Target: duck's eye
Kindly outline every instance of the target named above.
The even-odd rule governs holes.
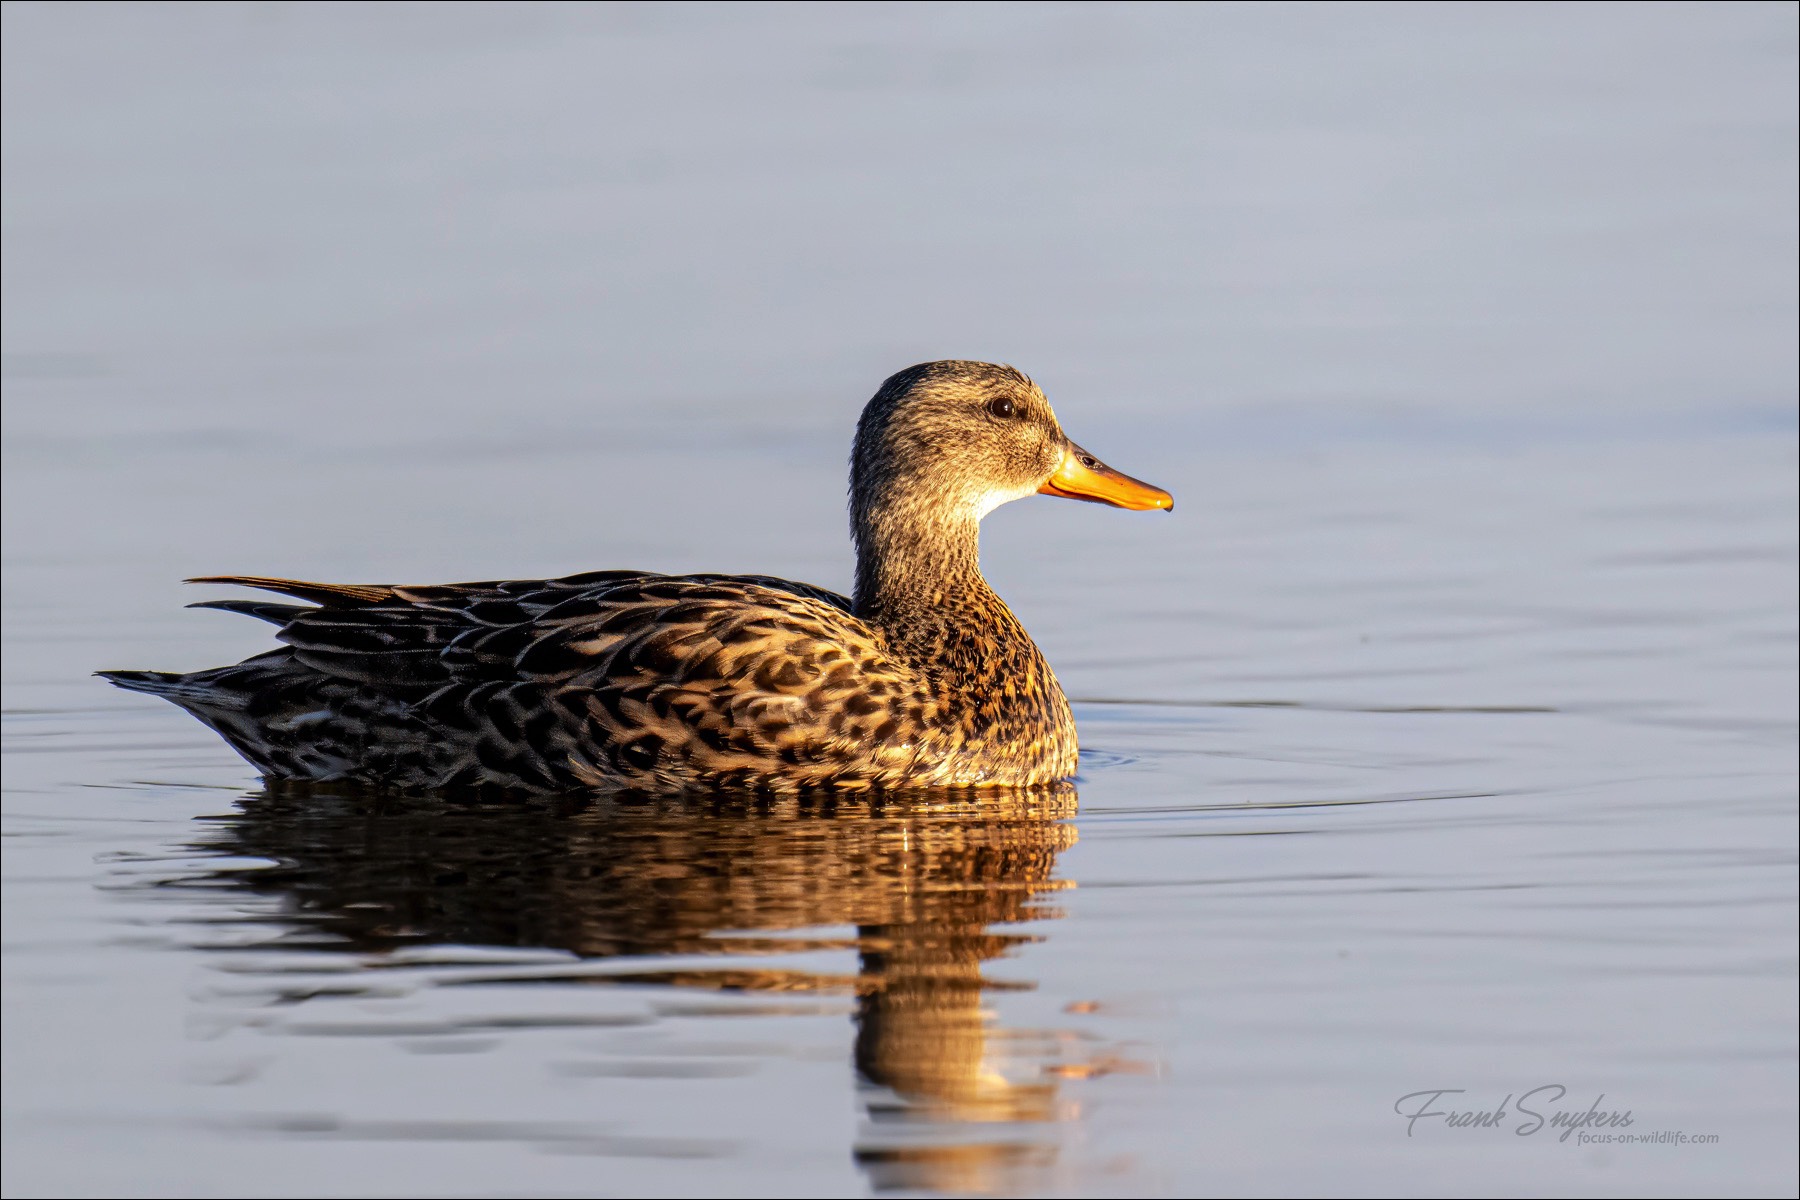
[[[1001,396],[989,400],[986,405],[987,411],[996,418],[1007,419],[1013,417],[1017,411],[1014,402],[1010,397]]]

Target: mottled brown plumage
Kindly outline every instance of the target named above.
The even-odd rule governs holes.
[[[1033,786],[1067,778],[1076,769],[1076,729],[1062,691],[1034,642],[980,574],[976,526],[995,505],[1039,491],[1137,508],[1170,508],[1168,494],[1112,472],[1065,438],[1040,390],[1012,367],[938,361],[893,375],[863,410],[852,459],[851,516],[858,561],[855,599],[772,577],[601,571],[555,579],[424,586],[334,585],[240,575],[198,579],[283,593],[311,604],[234,600],[203,603],[275,622],[285,647],[227,667],[192,673],[102,672],[117,685],[162,696],[198,716],[267,777],[432,789],[484,786],[519,790],[736,788],[770,790]]]

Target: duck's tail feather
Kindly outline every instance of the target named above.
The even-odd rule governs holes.
[[[123,689],[148,694],[167,700],[204,719],[210,714],[229,714],[246,712],[255,697],[273,687],[293,681],[293,652],[283,648],[259,655],[230,666],[188,673],[103,670],[94,674]]]
[[[392,598],[396,589],[389,585],[331,584],[278,578],[241,575],[222,575],[186,579],[187,583],[211,583],[236,585],[277,592],[330,607],[351,607],[375,603]]]
[[[123,689],[157,696],[186,709],[230,710],[244,708],[247,696],[220,689],[214,680],[203,677],[211,673],[199,673],[200,677],[157,671],[96,671],[96,675]]]
[[[188,608],[221,610],[254,617],[278,625],[284,626],[303,614],[315,612],[319,609],[310,606],[285,604],[271,601],[247,600],[216,600],[187,604]]]

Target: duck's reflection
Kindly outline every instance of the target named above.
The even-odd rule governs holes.
[[[1034,937],[1016,925],[1057,915],[1046,903],[1058,854],[1075,841],[1073,787],[999,795],[812,801],[586,799],[508,808],[322,791],[273,791],[250,798],[206,848],[274,862],[210,872],[212,880],[282,898],[305,924],[330,931],[362,953],[437,943],[562,949],[589,958],[646,955],[736,955],[720,968],[649,972],[633,977],[696,987],[856,992],[855,1054],[868,1116],[856,1155],[876,1186],[969,1191],[1005,1188],[1009,1172],[1046,1161],[1050,1143],[1028,1137],[933,1136],[967,1122],[1043,1122],[1059,1112],[1054,1075],[1042,1070],[1007,1075],[1012,1041],[983,1008],[983,964]],[[820,947],[819,928],[856,927],[857,976],[759,968],[748,955]]]

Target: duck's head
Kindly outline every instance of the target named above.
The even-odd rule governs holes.
[[[1000,504],[1037,493],[1098,502],[1135,510],[1173,510],[1173,498],[1165,491],[1111,469],[1066,436],[1042,391],[1026,376],[1010,366],[949,360],[915,365],[888,378],[862,412],[853,452],[851,486],[853,522],[859,526],[877,512],[920,524],[976,522]]]

